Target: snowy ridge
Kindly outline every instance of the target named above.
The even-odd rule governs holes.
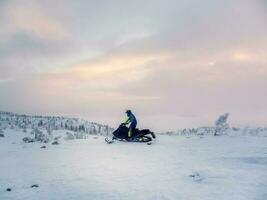
[[[267,127],[259,127],[255,128],[246,126],[246,127],[237,128],[235,127],[229,128],[225,134],[225,135],[234,136],[267,136]],[[177,135],[181,136],[200,135],[198,136],[207,135],[215,135],[216,129],[216,127],[201,127],[197,128],[190,128],[180,129],[176,131],[172,131],[161,133],[158,134],[167,135]]]
[[[161,134],[174,135],[188,136],[191,135],[200,135],[198,136],[209,135],[217,136],[221,135],[238,136],[267,136],[267,127],[260,127],[254,128],[246,126],[246,127],[241,128],[231,127],[227,121],[228,117],[229,117],[229,113],[225,113],[225,114],[219,116],[219,118],[215,121],[214,126],[208,127],[191,128],[183,129],[173,132],[169,132],[163,133]]]
[[[0,129],[14,129],[16,130],[23,129],[25,133],[28,129],[41,129],[48,130],[48,132],[55,130],[67,130],[72,131],[78,133],[90,134],[99,135],[108,135],[113,132],[113,128],[109,127],[109,126],[87,121],[82,119],[65,117],[53,116],[32,116],[0,111]]]

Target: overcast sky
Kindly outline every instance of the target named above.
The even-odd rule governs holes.
[[[219,114],[229,112],[232,125],[267,125],[267,0],[261,0],[145,0],[128,1],[124,0],[56,0],[0,0],[0,110],[10,111],[29,114],[60,115],[79,117],[113,126],[117,126],[124,117],[124,109],[132,109],[139,121],[139,127],[152,129],[157,131],[172,130],[183,127],[191,127],[212,125]]]

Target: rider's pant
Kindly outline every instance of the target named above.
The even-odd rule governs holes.
[[[131,123],[129,128],[128,135],[129,139],[131,136],[132,138],[133,132],[135,129],[137,125],[136,123]]]

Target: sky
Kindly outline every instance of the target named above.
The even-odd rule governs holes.
[[[139,128],[150,128],[157,131],[175,130],[179,128],[205,126],[212,126],[219,115],[228,112],[230,116],[229,120],[233,126],[267,126],[267,0],[147,0],[130,1],[126,0],[56,0],[0,0],[0,110],[29,114],[58,115],[79,117],[115,127],[125,118],[125,110],[130,109],[136,114]]]

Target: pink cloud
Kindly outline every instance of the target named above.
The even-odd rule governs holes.
[[[5,30],[1,30],[2,34],[10,37],[17,32],[21,31],[32,36],[34,36],[42,40],[55,41],[61,41],[66,39],[69,37],[69,33],[60,21],[46,13],[44,9],[42,9],[35,4],[25,1],[20,1],[18,2],[12,2],[6,5],[2,14],[3,19],[5,19],[1,22],[5,24]]]

